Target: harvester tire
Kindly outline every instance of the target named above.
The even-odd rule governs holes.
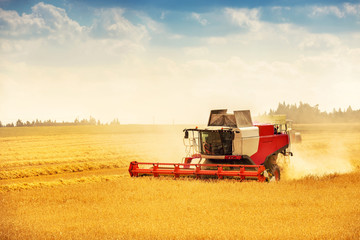
[[[272,171],[273,170],[273,166],[276,165],[277,167],[277,162],[278,154],[274,154],[269,156],[268,156],[265,162],[264,163],[265,168],[268,169]]]
[[[275,181],[279,181],[280,179],[280,169],[278,165],[276,164],[275,163],[272,167],[272,170],[271,168],[274,178],[275,176]]]

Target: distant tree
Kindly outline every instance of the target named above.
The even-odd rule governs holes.
[[[109,123],[101,123],[100,120],[96,120],[94,117],[90,116],[89,119],[85,119],[79,120],[79,118],[77,118],[72,122],[67,122],[61,121],[63,122],[57,122],[56,120],[52,121],[51,119],[43,121],[43,123],[41,120],[37,119],[30,122],[30,121],[23,122],[21,119],[18,119],[14,125],[14,123],[10,123],[5,125],[0,121],[0,127],[12,127],[17,126],[15,127],[20,127],[27,126],[25,127],[38,126],[64,126],[85,125],[110,125],[120,125],[120,121],[116,118],[112,121]]]
[[[300,102],[299,105],[293,104],[295,105],[289,105],[284,102],[283,103],[279,103],[277,109],[275,110],[270,109],[269,115],[286,114],[287,118],[291,119],[296,123],[306,123],[329,122],[352,122],[359,121],[360,117],[360,110],[353,110],[350,105],[344,112],[340,107],[337,111],[335,107],[331,113],[321,112],[318,104],[312,106],[307,103]]]
[[[120,123],[118,119],[117,118],[113,120],[110,124],[111,125],[120,125]]]
[[[348,113],[352,113],[353,111],[350,105],[349,106],[346,111]]]
[[[36,126],[41,126],[42,123],[40,119],[40,121],[37,119],[36,118],[35,125]]]
[[[16,123],[16,127],[20,127],[24,126],[23,122],[19,119],[18,119]]]
[[[96,125],[96,119],[90,116],[89,120],[89,124],[92,125]]]
[[[53,125],[51,120],[50,119],[45,122],[44,123],[45,126],[49,126]]]
[[[80,122],[81,125],[88,125],[89,123],[90,122],[86,119],[82,119]]]

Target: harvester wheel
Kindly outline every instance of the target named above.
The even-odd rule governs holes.
[[[278,154],[274,154],[270,156],[269,159],[270,164],[272,164],[273,165],[277,163]]]
[[[273,166],[278,164],[277,163],[278,154],[274,154],[269,156],[268,156],[264,164],[265,168],[271,170],[272,170]]]
[[[279,181],[280,179],[280,169],[278,165],[276,164],[272,166],[272,172],[275,178],[275,181]]]
[[[271,171],[271,175],[275,178],[275,181],[279,181],[280,179],[280,168],[277,164],[278,154],[274,154],[269,156],[268,156],[264,164],[265,168]]]

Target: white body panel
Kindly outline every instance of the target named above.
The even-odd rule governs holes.
[[[233,155],[244,155],[251,156],[257,152],[258,151],[259,141],[259,128],[257,127],[243,127],[245,128],[240,128],[235,130],[234,132],[235,134],[233,144]]]

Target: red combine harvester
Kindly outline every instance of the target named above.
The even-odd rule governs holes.
[[[236,111],[232,114],[228,114],[226,109],[220,110],[211,110],[207,128],[201,129],[197,127],[192,129],[184,129],[184,143],[186,147],[187,157],[184,158],[182,163],[160,163],[130,162],[129,172],[132,177],[144,175],[151,175],[155,177],[162,175],[172,175],[176,178],[182,176],[194,176],[197,178],[238,178],[241,180],[254,179],[262,182],[267,181],[280,180],[280,169],[276,162],[279,154],[286,156],[293,155],[289,150],[290,143],[287,129],[279,129],[271,124],[253,124],[249,110],[240,111]]]

